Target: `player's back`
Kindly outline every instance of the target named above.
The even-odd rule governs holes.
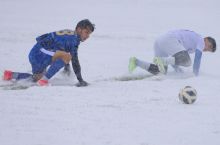
[[[193,31],[181,29],[180,30],[176,30],[168,32],[167,35],[171,36],[172,38],[172,36],[178,39],[182,45],[186,48],[187,51],[191,53],[196,51],[194,50],[197,49],[201,51],[202,51],[202,50],[204,46],[204,41],[201,35],[200,35]]]
[[[49,33],[42,35],[36,38],[37,42],[41,44],[43,48],[54,51],[59,50],[63,50],[67,52],[69,52],[76,47],[78,47],[79,43],[80,43],[80,39],[78,35],[76,35],[74,31],[67,29],[63,30],[62,30]]]

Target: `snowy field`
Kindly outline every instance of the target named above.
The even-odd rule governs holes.
[[[192,68],[187,68],[184,75],[176,75],[171,68],[166,77],[151,77],[140,80],[120,81],[129,76],[136,77],[150,75],[139,68],[131,75],[127,69],[129,56],[135,56],[143,60],[152,61],[153,57],[153,44],[156,37],[169,30],[181,28],[193,30],[204,36],[211,36],[217,39],[217,47],[220,42],[219,20],[220,16],[220,0],[93,0],[64,0],[59,2],[51,0],[0,0],[0,73],[6,69],[30,73],[31,69],[27,56],[30,50],[35,43],[35,37],[45,33],[68,28],[73,29],[78,21],[88,17],[96,25],[96,29],[89,39],[79,46],[79,59],[81,64],[83,78],[92,85],[80,89],[72,85],[77,82],[74,74],[68,78],[60,72],[49,82],[56,85],[47,87],[33,87],[23,90],[6,90],[0,89],[0,145],[220,145],[220,69],[219,60],[220,54],[218,47],[216,54],[204,53],[199,77],[192,77]],[[193,105],[182,104],[178,99],[178,91],[186,85],[194,86],[198,93],[198,99]],[[8,84],[1,80],[0,85]]]

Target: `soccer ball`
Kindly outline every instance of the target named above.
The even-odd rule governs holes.
[[[194,88],[190,86],[186,86],[186,87],[180,90],[179,94],[179,98],[183,103],[187,104],[191,104],[195,102],[197,98],[197,92]]]

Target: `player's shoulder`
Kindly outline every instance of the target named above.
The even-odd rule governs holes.
[[[55,31],[54,33],[58,36],[70,36],[75,34],[75,31],[74,31],[70,29],[62,29],[64,30]]]

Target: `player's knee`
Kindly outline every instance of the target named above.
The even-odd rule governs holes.
[[[68,64],[72,58],[70,54],[66,52],[62,51],[57,51],[54,56],[53,55],[52,61],[54,61],[58,59],[62,59],[66,65],[67,64]]]
[[[63,56],[62,60],[66,63],[64,64],[68,64],[72,58],[72,56],[68,53],[67,53]]]
[[[182,59],[182,66],[188,67],[191,66],[192,62],[191,64],[191,59],[188,53],[186,53]]]
[[[192,65],[191,59],[186,59],[185,64],[186,67],[188,67]]]
[[[175,65],[185,66],[186,67],[191,66],[191,59],[187,51],[183,51],[179,52],[174,55],[175,59]]]

